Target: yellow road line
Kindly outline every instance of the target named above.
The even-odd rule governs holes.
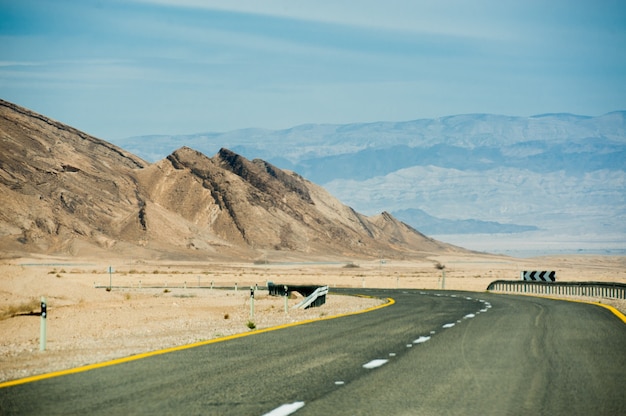
[[[133,361],[145,358],[202,346],[272,331],[295,326],[302,325],[318,321],[328,320],[351,315],[355,315],[369,312],[389,306],[395,303],[395,299],[387,298],[385,303],[359,311],[319,318],[295,322],[257,330],[232,335],[170,348],[143,353],[79,367],[48,373],[23,378],[0,383],[0,388],[8,387],[37,381],[66,375],[73,374]]]

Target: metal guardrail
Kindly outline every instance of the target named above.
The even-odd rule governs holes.
[[[626,284],[622,283],[592,282],[550,282],[528,281],[514,280],[516,281],[497,280],[489,284],[486,290],[514,293],[545,294],[548,295],[563,295],[610,298],[617,299],[626,299]]]
[[[293,307],[295,308],[303,307],[305,309],[311,307],[316,307],[324,304],[329,290],[328,286],[308,285],[293,285],[275,284],[272,282],[268,282],[268,290],[270,295],[275,296],[289,296],[291,292],[298,292],[306,298],[298,304]]]
[[[324,286],[322,287],[318,287],[312,294],[308,296],[302,301],[295,305],[293,308],[302,308],[307,309],[310,307],[314,307],[323,305],[325,303],[326,297],[329,291],[329,286]]]

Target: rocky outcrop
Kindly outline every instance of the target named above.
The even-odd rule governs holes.
[[[282,170],[262,160],[249,160],[227,149],[222,149],[212,158],[185,146],[152,165],[111,144],[7,102],[0,101],[0,189],[3,209],[0,213],[0,252],[34,252],[82,255],[103,250],[113,251],[120,255],[195,258],[251,259],[270,252],[293,256],[401,257],[458,249],[428,238],[386,213],[369,218],[340,203],[323,189],[293,172]]]

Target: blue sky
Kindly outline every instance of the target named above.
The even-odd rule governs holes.
[[[626,109],[626,3],[622,1],[530,0],[475,0],[471,1],[367,0],[229,0],[145,0],[127,1],[105,0],[0,0],[0,98],[12,101],[107,140],[147,134],[178,134],[230,130],[250,127],[285,128],[304,123],[338,123],[409,120],[465,113],[490,113],[525,116],[553,111],[592,115]]]

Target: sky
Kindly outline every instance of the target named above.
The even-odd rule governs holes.
[[[603,0],[437,0],[305,0],[127,0],[0,0],[0,97],[107,140],[150,134],[184,134],[227,131],[251,127],[281,129],[307,123],[347,123],[385,121],[402,121],[469,113],[489,113],[522,116],[549,113],[599,115],[616,110],[626,110],[626,2]]]

